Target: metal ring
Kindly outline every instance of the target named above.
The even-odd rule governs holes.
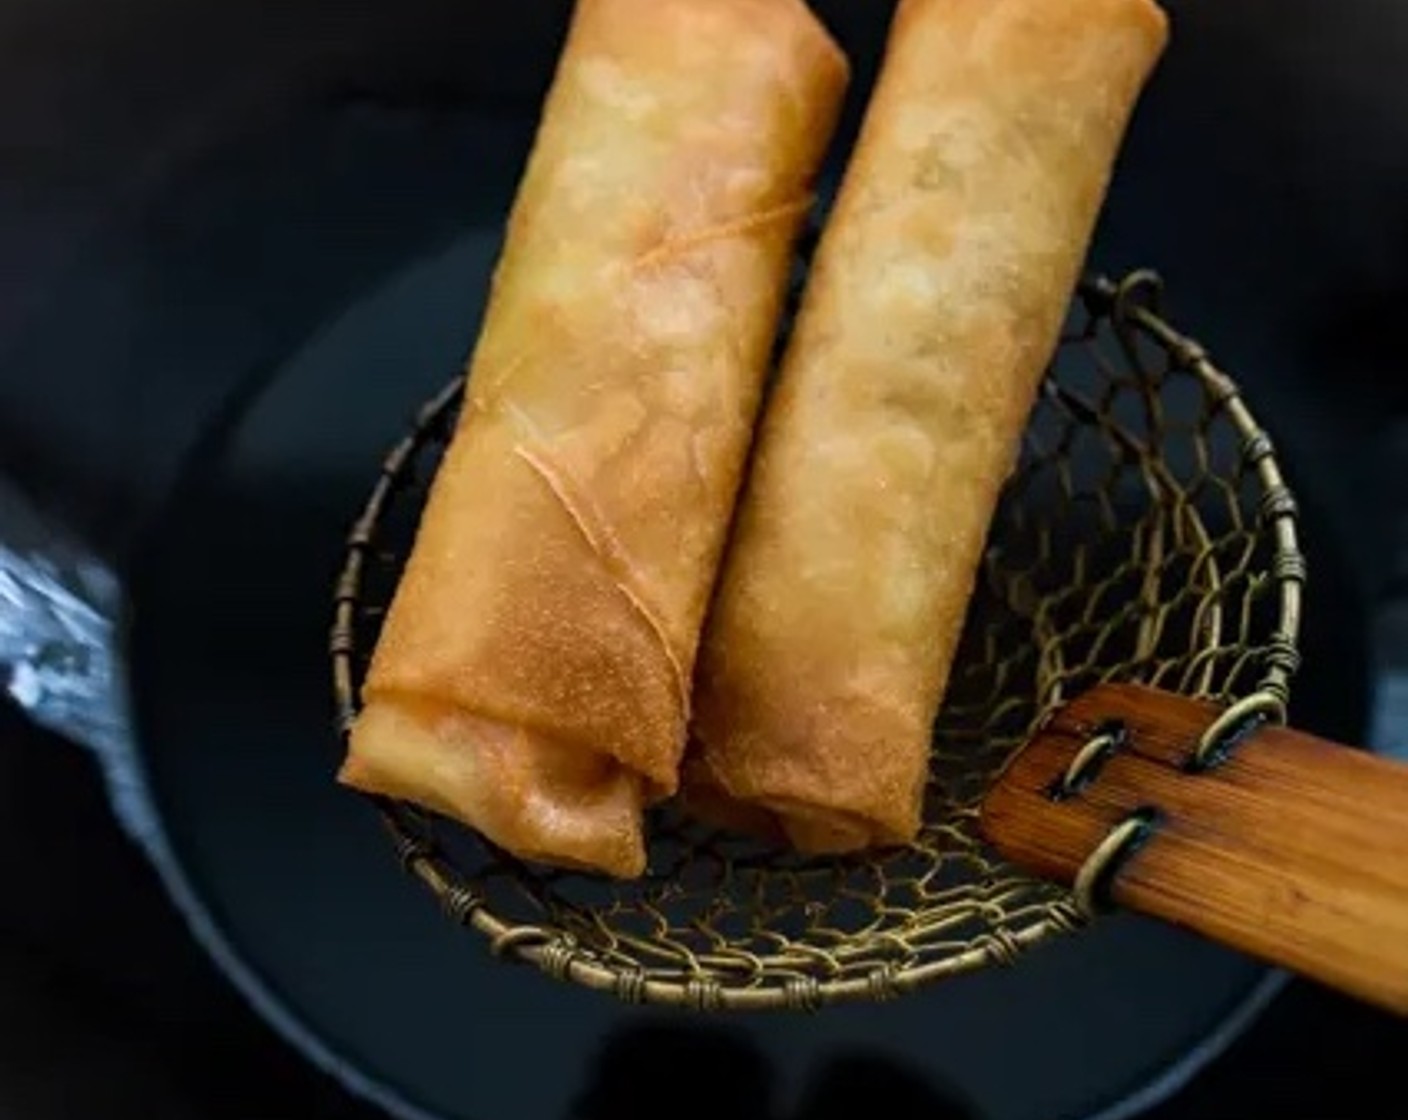
[[[407,835],[403,835],[396,838],[396,857],[401,867],[408,872],[413,871],[415,866],[432,854],[432,846],[425,840]]]
[[[699,974],[690,978],[685,987],[685,996],[689,1005],[700,1011],[707,1012],[717,1011],[723,1004],[722,984],[713,979]]]
[[[1274,579],[1283,582],[1291,582],[1304,583],[1308,578],[1308,565],[1304,556],[1295,552],[1280,552],[1274,558],[1272,564],[1272,574]]]
[[[1123,738],[1122,731],[1113,729],[1098,733],[1083,745],[1069,765],[1057,788],[1061,795],[1069,795],[1078,791],[1087,771],[1103,756],[1118,748]]]
[[[1263,494],[1259,503],[1261,517],[1266,521],[1272,521],[1282,518],[1295,517],[1299,511],[1296,500],[1288,487],[1281,485],[1267,488]]]
[[[638,967],[624,968],[615,975],[615,994],[623,1002],[634,1005],[645,1003],[647,979],[644,969]]]
[[[549,941],[549,936],[541,928],[529,926],[519,926],[507,929],[491,939],[490,952],[495,956],[501,956],[511,950],[525,945]]]
[[[1136,302],[1157,316],[1162,314],[1164,284],[1161,276],[1152,269],[1139,269],[1129,273],[1117,282],[1112,303],[1112,317],[1118,325],[1130,323]]]
[[[1204,769],[1211,765],[1217,752],[1222,748],[1229,735],[1234,732],[1248,720],[1258,716],[1264,716],[1277,723],[1284,723],[1286,716],[1285,704],[1280,698],[1265,690],[1250,694],[1233,704],[1216,719],[1205,731],[1199,741],[1191,760],[1193,769]]]
[[[1097,896],[1102,881],[1121,859],[1148,836],[1154,825],[1149,814],[1140,812],[1131,815],[1114,828],[1085,860],[1078,872],[1073,887],[1074,901],[1081,914],[1088,918],[1096,916],[1103,908]]]
[[[1265,677],[1258,690],[1267,694],[1279,702],[1283,707],[1289,703],[1290,691],[1289,685],[1285,677],[1274,672]]]
[[[1258,429],[1245,439],[1242,452],[1245,462],[1249,465],[1255,465],[1266,459],[1273,457],[1275,453],[1274,443],[1268,434],[1263,430]]]
[[[1049,919],[1055,928],[1064,933],[1074,932],[1084,926],[1089,915],[1080,906],[1077,902],[1063,901],[1055,905],[1050,912]]]
[[[574,939],[569,936],[563,936],[548,943],[542,947],[541,967],[553,979],[564,980],[568,977],[571,966],[577,954],[577,946]]]
[[[1009,930],[1003,927],[998,927],[981,939],[981,944],[990,961],[997,966],[1009,967],[1015,963],[1021,953],[1021,945]]]
[[[483,903],[482,898],[467,887],[454,885],[444,897],[443,903],[446,913],[456,924],[463,925],[467,923],[473,914]]]
[[[898,970],[894,962],[885,962],[871,972],[867,980],[871,997],[878,1002],[894,1000],[900,995],[901,990],[897,980]]]
[[[792,1009],[808,1012],[814,1012],[820,1009],[822,1002],[820,983],[815,976],[798,976],[790,979],[786,985],[786,998],[788,1006]]]
[[[1265,660],[1267,665],[1288,675],[1295,675],[1301,666],[1302,658],[1294,639],[1284,634],[1276,634],[1266,644]]]

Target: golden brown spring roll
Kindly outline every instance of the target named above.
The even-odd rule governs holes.
[[[341,780],[352,787],[410,800],[459,819],[522,858],[631,878],[645,869],[641,809],[677,789],[698,637],[746,458],[799,228],[848,78],[847,60],[801,0],[579,0],[510,221],[458,428],[437,476],[369,671]]]
[[[823,235],[794,336],[757,438],[757,448],[701,652],[696,692],[695,745],[686,768],[684,793],[698,814],[729,827],[768,832],[806,852],[829,853],[909,842],[919,829],[931,736],[1001,487],[1011,468],[1043,369],[1052,355],[1130,112],[1166,41],[1166,19],[1151,0],[902,0],[855,153]]]

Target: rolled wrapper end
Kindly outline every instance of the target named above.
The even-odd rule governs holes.
[[[775,796],[749,800],[731,793],[720,783],[693,771],[687,780],[683,799],[688,812],[699,821],[728,832],[752,837],[772,845],[785,844],[802,854],[815,856],[838,855],[900,844],[903,838],[892,836],[888,838],[870,822],[854,814],[830,809],[798,799]]]
[[[803,704],[780,682],[733,666],[727,650],[716,648],[700,668],[697,689],[705,701],[694,720],[681,782],[681,801],[687,812],[706,824],[773,844],[783,844],[806,856],[828,856],[903,846],[912,841],[922,825],[923,781],[932,716],[924,709],[886,694],[889,690],[845,689]],[[796,652],[792,665],[802,679],[836,679],[837,673],[824,648]],[[766,614],[760,604],[748,602],[732,633],[744,664],[753,664],[755,633],[747,623]]]
[[[728,748],[727,732],[719,730],[708,755],[694,742],[684,770],[680,800],[689,814],[707,825],[776,845],[785,845],[808,857],[835,855],[904,846],[919,832],[923,802],[907,789],[897,789],[877,773],[870,782],[836,776],[820,777],[805,767],[787,775],[787,767],[759,772],[752,782],[747,766],[717,769],[708,761]],[[831,804],[815,795],[818,788],[844,789],[844,796]],[[832,751],[827,758],[835,761],[842,753]],[[827,765],[818,753],[811,760]]]
[[[337,779],[344,785],[364,792],[415,803],[468,824],[495,844],[528,860],[631,879],[642,875],[647,865],[641,813],[645,779],[610,756],[590,753],[537,731],[473,715],[456,705],[392,693],[371,697],[352,731],[348,755]]]

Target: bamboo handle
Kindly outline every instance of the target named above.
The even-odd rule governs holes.
[[[1062,709],[1009,766],[987,797],[982,816],[985,835],[1006,858],[1047,878],[1073,884],[1088,907],[1105,900],[1186,927],[1212,939],[1408,1016],[1408,767],[1263,721],[1257,699],[1226,712],[1213,705],[1141,686],[1107,685],[1095,688]]]

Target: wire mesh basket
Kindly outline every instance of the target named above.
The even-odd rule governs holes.
[[[644,879],[624,883],[526,865],[462,828],[405,804],[374,798],[403,865],[436,894],[451,919],[484,934],[493,952],[630,1001],[715,1009],[814,1008],[831,1002],[889,998],[939,979],[1002,962],[1085,921],[1072,893],[1007,866],[979,837],[979,806],[994,776],[1056,706],[1092,684],[1113,680],[1140,682],[1225,702],[1265,694],[1284,704],[1294,672],[1305,565],[1296,543],[1295,506],[1267,438],[1228,377],[1163,317],[1158,277],[1139,271],[1117,283],[1098,277],[1083,281],[1025,435],[1021,458],[1000,506],[949,689],[937,724],[923,831],[907,849],[859,857],[806,859],[708,830],[663,807],[651,822],[650,868]],[[464,383],[458,377],[420,411],[412,430],[391,452],[347,543],[346,563],[337,583],[331,649],[339,726],[345,735],[357,713],[359,688],[440,456],[454,427]]]

